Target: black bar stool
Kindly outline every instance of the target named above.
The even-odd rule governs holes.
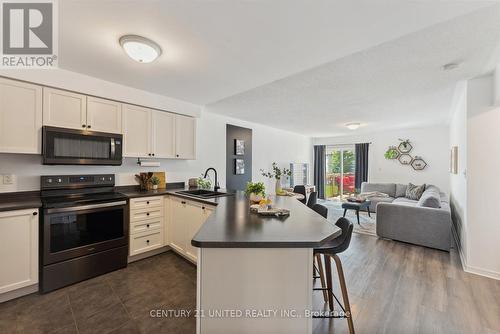
[[[325,292],[326,292],[330,311],[334,311],[334,298],[340,306],[345,315],[341,316],[330,315],[326,316],[314,316],[320,318],[346,318],[347,320],[350,334],[355,334],[354,329],[349,299],[341,261],[337,254],[345,251],[349,246],[351,240],[353,229],[353,225],[347,218],[339,218],[335,224],[342,230],[342,234],[333,240],[328,242],[322,247],[313,250],[315,257],[319,256],[323,255],[325,264],[325,272],[327,285],[326,289],[322,283],[322,288],[316,288],[313,290],[322,290],[325,299]],[[331,261],[332,257],[335,262],[338,274],[344,305],[343,306],[333,292]],[[320,276],[323,274],[320,266]]]
[[[316,204],[317,204],[317,194],[319,194],[315,191],[314,191],[312,192],[311,192],[307,201],[307,205],[310,209],[311,208]]]
[[[307,199],[306,190],[306,189],[304,185],[296,185],[294,188],[293,192],[295,193],[302,194],[304,197],[304,199],[298,200],[304,204],[306,204]]]

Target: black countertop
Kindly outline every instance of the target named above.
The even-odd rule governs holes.
[[[23,209],[40,208],[42,205],[39,194],[39,191],[25,191],[27,192],[22,192],[4,193],[0,194],[0,212],[4,211],[19,210]]]
[[[313,248],[321,246],[322,244],[339,236],[342,232],[339,228],[293,197],[279,196],[274,197],[274,206],[290,209],[290,215],[282,218],[261,216],[249,211],[250,202],[243,192],[237,192],[234,196],[217,198],[217,208],[200,229],[191,242],[193,246],[203,248]]]
[[[185,188],[162,189],[147,191],[141,191],[136,187],[116,187],[118,191],[130,198],[169,195],[185,198],[194,201],[216,206],[216,208],[191,241],[193,246],[203,248],[312,248],[319,247],[324,243],[335,238],[341,234],[341,230],[333,224],[303,204],[293,197],[279,196],[274,197],[274,205],[291,210],[290,215],[285,217],[265,217],[249,211],[250,202],[243,192],[238,192],[233,195],[208,199],[203,199],[177,193]],[[38,192],[19,192],[19,193],[0,194],[0,211],[16,210],[42,207]]]

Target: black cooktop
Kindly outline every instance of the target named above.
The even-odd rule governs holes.
[[[111,192],[98,193],[84,194],[78,194],[59,196],[54,196],[42,197],[42,204],[43,208],[57,208],[77,206],[107,202],[109,202],[127,199],[127,196],[118,192]]]
[[[50,175],[41,177],[41,194],[42,206],[45,208],[56,208],[78,206],[123,200],[127,198],[125,195],[115,191],[115,176],[112,174],[98,174],[96,175],[87,174],[83,175]]]

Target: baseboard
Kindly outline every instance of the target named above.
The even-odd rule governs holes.
[[[166,246],[153,250],[140,254],[128,257],[128,263],[131,263],[137,261],[156,255],[163,253],[172,249],[168,246]]]
[[[483,276],[497,280],[500,280],[500,272],[492,271],[484,269],[471,266],[468,265],[464,254],[463,249],[458,241],[458,235],[454,225],[452,225],[452,233],[454,240],[455,238],[455,244],[457,245],[457,249],[461,261],[462,267],[465,272],[478,275]]]
[[[34,293],[39,291],[39,287],[38,283],[33,285],[32,285],[14,290],[12,291],[6,292],[0,295],[0,303],[6,302],[6,301],[21,297],[30,294]]]
[[[464,270],[464,271],[469,273],[478,275],[486,277],[497,280],[500,280],[500,272],[497,272],[484,269],[475,267],[467,266],[466,267]]]
[[[461,261],[462,268],[464,271],[468,271],[466,269],[467,267],[465,255],[463,252],[463,249],[460,242],[459,243],[458,232],[456,229],[454,224],[452,224],[452,229],[451,227],[452,233],[452,235],[455,241],[455,245],[456,245],[459,256]]]

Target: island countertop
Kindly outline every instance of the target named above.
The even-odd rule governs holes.
[[[293,197],[277,196],[273,198],[273,205],[290,210],[290,215],[283,217],[266,217],[250,211],[250,202],[243,192],[239,191],[232,196],[220,197],[212,200],[217,206],[214,212],[203,225],[191,241],[192,246],[203,248],[313,248],[318,247],[340,235],[341,231],[338,227]]]

